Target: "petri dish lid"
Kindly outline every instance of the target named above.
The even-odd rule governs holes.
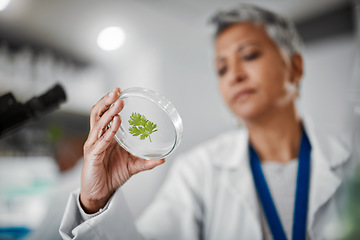
[[[121,125],[114,137],[119,144],[126,150],[133,155],[145,159],[152,160],[164,158],[171,154],[181,142],[183,135],[183,128],[182,119],[175,108],[170,101],[156,92],[148,89],[136,87],[127,89],[121,92],[119,99],[124,100],[124,108],[119,114],[121,118]]]

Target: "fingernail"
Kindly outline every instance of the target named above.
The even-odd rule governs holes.
[[[110,98],[111,97],[115,95],[115,93],[118,97],[119,95],[119,91],[118,93],[117,89],[114,89],[113,91],[109,93]]]

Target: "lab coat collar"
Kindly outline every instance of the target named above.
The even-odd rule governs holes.
[[[223,138],[227,140],[226,144],[222,145],[222,149],[218,149],[224,154],[217,155],[219,156],[213,161],[213,165],[218,168],[229,170],[235,170],[241,168],[245,164],[247,164],[248,160],[248,140],[249,136],[248,132],[246,128],[241,128],[231,133],[228,133],[224,134]],[[229,134],[231,134],[230,138]]]
[[[349,158],[351,152],[350,149],[345,142],[342,142],[341,139],[335,137],[328,134],[325,134],[318,130],[316,128],[310,117],[306,115],[302,117],[302,122],[310,140],[314,152],[319,151],[322,153],[317,157],[321,156],[325,161],[332,169],[345,163]],[[223,152],[226,152],[227,157],[225,159],[221,156],[214,160],[213,164],[217,167],[230,170],[234,170],[244,166],[248,160],[248,142],[249,134],[246,128],[241,128],[232,133],[232,136],[229,141],[226,149],[222,149]],[[225,134],[224,138],[229,137],[228,134]]]

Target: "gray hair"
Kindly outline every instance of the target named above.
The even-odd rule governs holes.
[[[215,38],[226,29],[231,26],[237,23],[246,22],[250,22],[262,25],[265,29],[268,34],[277,45],[284,54],[289,57],[296,53],[301,53],[302,42],[297,32],[293,23],[289,20],[279,15],[272,12],[256,6],[247,4],[239,4],[238,6],[227,11],[221,11],[217,13],[211,18],[210,22],[216,26]]]

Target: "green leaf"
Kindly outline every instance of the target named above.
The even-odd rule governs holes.
[[[152,142],[150,135],[158,130],[156,129],[157,125],[147,119],[145,116],[138,113],[133,112],[130,117],[128,121],[130,125],[132,125],[129,129],[130,134],[134,136],[139,136],[140,134],[140,139],[143,140],[147,137],[149,137],[150,142]]]

